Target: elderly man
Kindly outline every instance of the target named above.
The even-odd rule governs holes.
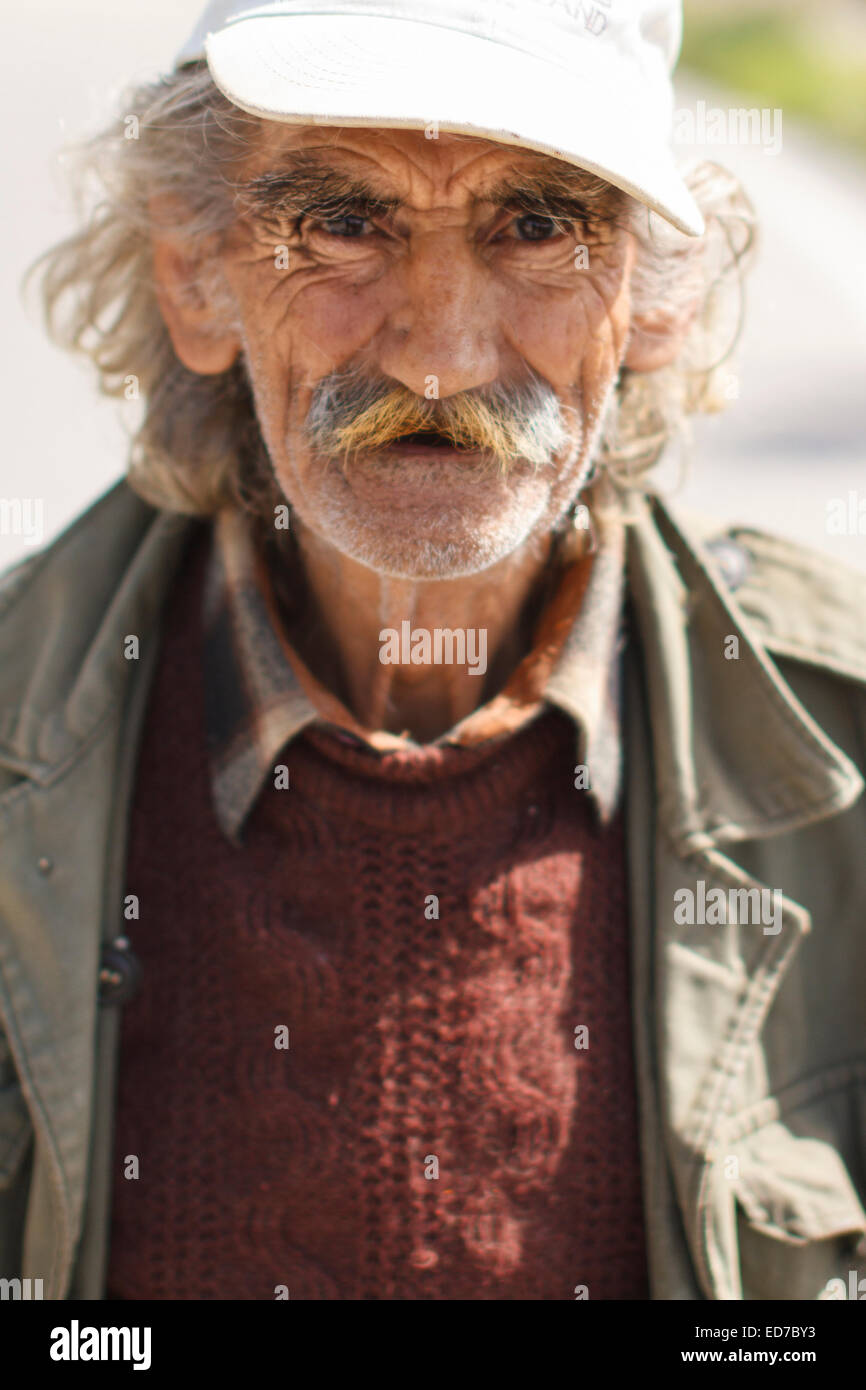
[[[864,1015],[866,649],[862,583],[838,564],[758,531],[726,533],[672,516],[651,488],[651,468],[689,414],[725,397],[724,358],[752,229],[749,207],[723,169],[702,165],[683,181],[668,146],[680,16],[674,0],[487,0],[487,4],[293,0],[262,6],[212,3],[164,82],[137,90],[116,126],[88,150],[107,190],[89,225],[46,257],[44,293],[57,338],[94,359],[105,391],[142,398],[129,474],[51,546],[6,577],[0,621],[0,1274],[40,1281],[51,1299],[810,1299],[856,1296],[866,1235],[866,1033]]]

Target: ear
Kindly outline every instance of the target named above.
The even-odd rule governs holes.
[[[214,293],[202,275],[203,254],[201,246],[193,248],[189,242],[170,229],[180,221],[181,210],[178,199],[167,197],[149,199],[153,272],[158,303],[176,354],[187,369],[202,375],[219,374],[228,370],[239,356],[240,344],[236,332],[221,326],[221,319]]]
[[[670,364],[678,355],[698,309],[698,304],[696,300],[687,307],[676,311],[665,308],[657,308],[647,315],[633,319],[624,365],[633,371],[642,373],[651,372]]]

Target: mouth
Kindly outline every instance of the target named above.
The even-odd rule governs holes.
[[[393,440],[383,449],[383,453],[418,454],[433,456],[440,454],[461,454],[471,458],[480,452],[472,447],[458,444],[436,430],[418,431],[403,435]]]

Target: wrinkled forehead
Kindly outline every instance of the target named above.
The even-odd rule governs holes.
[[[409,188],[442,194],[467,193],[480,200],[511,185],[546,195],[593,196],[596,204],[606,202],[613,213],[627,200],[620,190],[585,169],[542,152],[475,135],[438,131],[434,124],[423,130],[368,126],[327,127],[286,123],[262,119],[250,140],[239,171],[246,180],[297,176],[355,178],[384,195],[400,198]]]

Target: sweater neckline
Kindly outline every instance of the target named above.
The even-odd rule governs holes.
[[[554,706],[543,706],[541,712],[520,730],[474,745],[430,744],[378,751],[336,727],[317,722],[306,727],[282,752],[279,759],[289,768],[290,786],[308,803],[330,816],[337,807],[340,815],[400,832],[412,832],[438,825],[445,836],[484,817],[501,814],[504,808],[534,816],[551,783],[548,769],[561,766],[562,776],[572,782],[572,752],[577,763],[577,733],[570,718]],[[562,757],[564,743],[571,751]]]

